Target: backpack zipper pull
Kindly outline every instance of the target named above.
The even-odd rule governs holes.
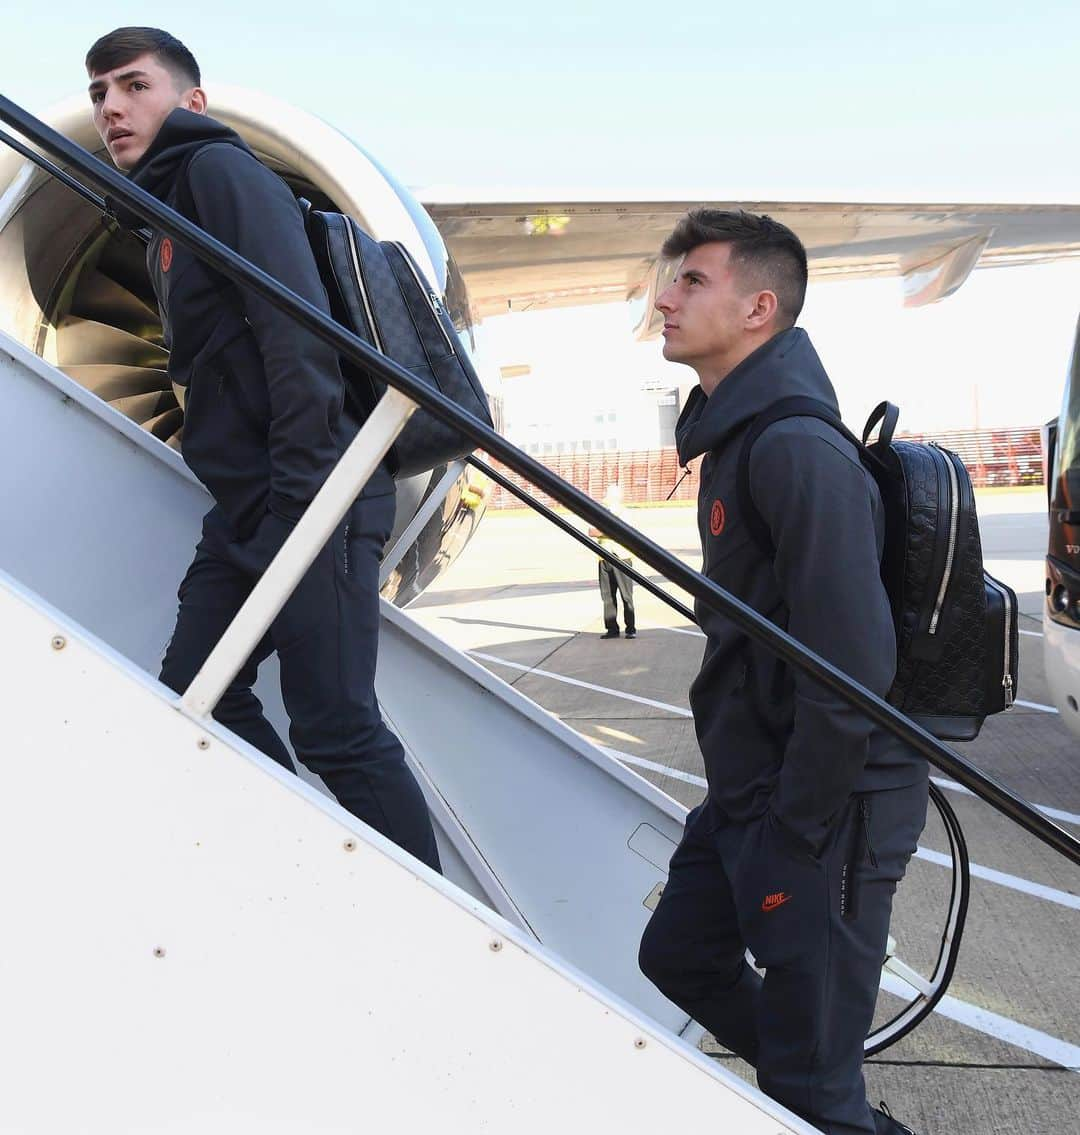
[[[1010,674],[1006,673],[1003,679],[1002,685],[1004,690],[1004,705],[1006,710],[1011,709],[1014,703],[1014,692],[1012,678]]]

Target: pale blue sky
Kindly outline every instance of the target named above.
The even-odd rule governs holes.
[[[1080,5],[1050,2],[1026,11],[1016,3],[776,3],[756,6],[691,3],[644,7],[603,2],[573,8],[492,2],[263,4],[81,5],[59,2],[21,6],[4,24],[2,93],[38,111],[85,86],[81,58],[96,35],[124,23],[163,23],[199,57],[212,105],[214,81],[266,90],[317,113],[357,139],[408,184],[549,189],[788,199],[1080,201],[1075,84]],[[977,273],[956,296],[930,309],[905,312],[891,282],[817,286],[803,322],[814,334],[852,421],[882,395],[910,405],[909,426],[968,425],[977,395],[983,424],[1035,424],[1056,409],[1080,296],[1080,264]],[[664,368],[655,346],[631,347],[620,312],[573,317],[513,316],[487,328],[499,361],[533,361],[544,383],[643,377]],[[547,359],[553,338],[567,345],[562,361]]]
[[[564,6],[469,0],[451,3],[332,0],[309,4],[270,2],[96,5],[22,2],[5,23],[2,82],[6,95],[40,107],[84,86],[81,59],[93,38],[119,24],[162,22],[198,56],[211,97],[214,81],[267,89],[327,118],[366,145],[409,184],[452,183],[710,188],[715,192],[817,191],[855,196],[1028,197],[1036,191],[1075,200],[1080,180],[1074,113],[1080,5],[1048,1],[1033,8],[997,0],[963,3],[784,2],[758,5],[668,1],[664,6],[605,2]]]

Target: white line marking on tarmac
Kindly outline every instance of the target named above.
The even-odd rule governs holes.
[[[650,627],[649,629],[658,629],[686,635],[691,635],[697,637],[705,637],[704,633],[699,630],[691,628],[683,628],[657,624]],[[1017,632],[1023,636],[1042,638],[1045,636],[1040,632],[1037,632],[1021,629]]]
[[[1038,711],[1050,714],[1058,714],[1059,711],[1054,707],[1038,703],[1021,700],[1017,700],[1012,704],[1026,708],[1030,708]]]
[[[1080,815],[1038,804],[1032,804],[1036,809],[1052,819],[1071,824],[1080,825]],[[957,782],[937,777],[930,778],[939,788],[975,797],[975,793]]]
[[[689,709],[575,679],[549,671],[508,661],[477,651],[469,651],[475,657],[527,673],[531,673],[633,702],[665,710],[687,718],[693,716]],[[1050,818],[1072,824],[1080,825],[1080,815],[1040,805],[1033,805]],[[937,778],[931,778],[942,788],[971,795],[975,794],[955,782]],[[644,762],[641,766],[684,779],[690,776],[650,762]],[[1025,706],[1050,713],[1057,713],[1056,709],[1034,703],[1018,701],[1014,704]],[[644,760],[610,750],[620,761],[628,757],[632,764]],[[705,781],[700,778],[686,780],[704,787]]]
[[[479,659],[525,672],[549,678],[556,681],[584,688],[641,704],[669,711],[684,717],[692,717],[691,711],[685,708],[631,694],[572,678],[539,668],[511,662],[477,651],[473,650],[468,652]],[[1054,707],[1022,700],[1015,700],[1014,705],[1035,710],[1049,714],[1057,714],[1058,710]],[[664,628],[674,630],[677,628]]]
[[[972,876],[1076,910],[1080,910],[1080,896],[1072,894],[993,869],[970,863],[970,872]],[[915,857],[947,868],[953,864],[950,856],[919,846],[915,853]]]
[[[682,628],[669,626],[660,624],[657,624],[650,627],[650,629],[660,629],[682,634],[691,635],[698,637],[705,637],[704,633],[697,629],[691,628]],[[1023,636],[1043,638],[1043,633],[1023,629],[1019,629],[1018,633]]]
[[[934,1010],[941,1015],[1061,1065],[1073,1071],[1080,1071],[1080,1048],[1040,1031],[956,998],[946,995]],[[972,864],[971,871],[973,875],[1076,908],[1080,908],[1080,898]],[[605,752],[624,763],[656,771],[702,787],[706,784],[703,778],[610,748],[603,747]],[[910,988],[894,975],[882,972],[881,987],[900,997],[910,999]],[[950,865],[949,857],[919,847],[917,856],[935,864]],[[969,791],[957,785],[964,792]]]
[[[474,657],[526,673],[534,674],[554,680],[667,711],[685,717],[692,716],[688,709],[615,690],[541,669],[507,661],[479,651],[469,651]],[[1074,909],[1080,909],[1080,897],[1011,875],[971,863],[970,868],[972,875],[990,882]],[[667,775],[700,787],[705,787],[706,783],[702,778],[606,747],[599,746],[618,760]],[[952,860],[940,853],[920,848],[916,853],[917,857],[942,866],[950,866]]]
[[[576,679],[539,668],[512,662],[478,651],[473,650],[468,652],[475,658],[520,671],[545,677],[555,681],[606,694],[622,699],[670,712],[689,719],[692,715],[689,709],[652,699],[646,698]]]
[[[970,863],[970,872],[972,876],[1075,910],[1080,910],[1080,896],[1076,895],[974,863]],[[605,746],[598,746],[606,753],[623,763],[653,771],[702,788],[707,787],[707,782],[699,776]],[[920,846],[915,853],[917,858],[947,868],[953,866],[950,856]],[[967,794],[974,795],[959,785],[955,786]],[[956,782],[941,782],[945,787]]]
[[[1080,1072],[1080,1047],[1008,1018],[946,994],[936,1006],[934,1012],[971,1028],[1051,1061],[1073,1072]],[[911,990],[903,981],[894,975],[883,972],[880,984],[883,989],[905,1000],[911,1000]]]
[[[706,779],[687,772],[610,748],[603,746],[599,746],[603,751],[623,763],[657,772],[662,774],[699,787],[706,788],[707,784]]]
[[[687,718],[692,716],[688,709],[560,675],[553,672],[508,661],[477,651],[469,651],[474,657],[528,673],[536,674],[553,680],[607,694],[619,698],[665,710]],[[1033,805],[1050,818],[1072,824],[1080,825],[1080,815],[1040,805]],[[685,774],[645,760],[640,766],[674,776],[678,779],[690,778],[692,774]],[[974,793],[955,782],[939,778],[931,778],[942,788],[970,795]],[[620,760],[629,759],[631,763],[643,762],[643,758],[632,757],[614,750],[609,751]],[[1056,713],[1054,709],[1034,703],[1016,702],[1016,704]],[[702,778],[690,779],[686,782],[706,786]]]

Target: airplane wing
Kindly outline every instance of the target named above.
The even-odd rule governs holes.
[[[485,200],[433,189],[417,193],[442,234],[466,280],[476,315],[631,299],[645,300],[645,315],[638,335],[649,338],[659,327],[650,326],[651,303],[672,268],[658,258],[659,247],[684,212],[702,201]],[[1080,205],[1055,205],[803,203],[778,201],[704,202],[720,209],[742,208],[769,215],[793,228],[807,247],[812,279],[902,276],[906,306],[919,306],[942,299],[957,289],[974,268],[1034,263],[1080,255]]]

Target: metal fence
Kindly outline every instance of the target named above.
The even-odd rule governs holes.
[[[680,481],[683,475],[674,446],[651,450],[586,452],[537,457],[547,468],[596,500],[602,500],[609,485],[618,483],[624,503],[649,504],[670,500],[693,501],[696,495],[699,460],[691,462],[691,474]],[[963,460],[976,487],[1037,485],[1043,483],[1040,429],[1035,427],[947,431],[928,434],[903,433],[897,439],[917,441],[935,441],[958,454]],[[495,509],[521,507],[520,502],[507,490],[495,485],[487,507]],[[521,488],[528,485],[520,476],[502,464],[492,460],[493,466]],[[551,498],[533,489],[534,495],[549,507],[557,503]]]

